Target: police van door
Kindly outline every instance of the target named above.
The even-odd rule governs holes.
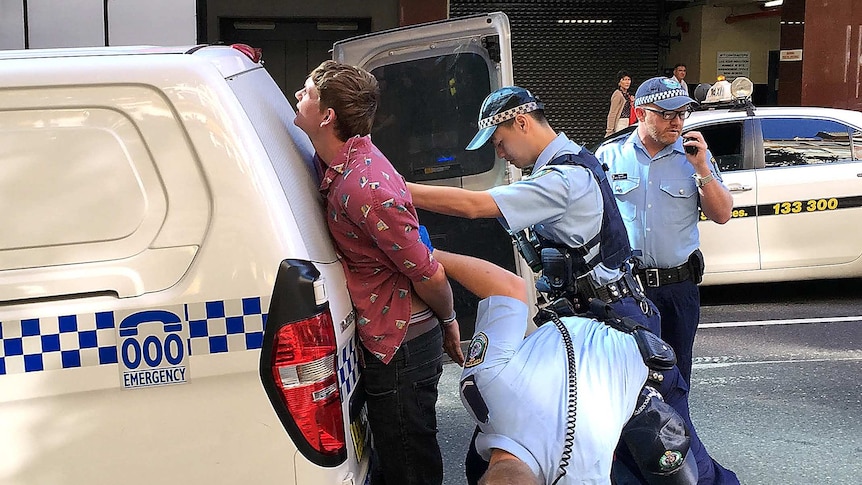
[[[360,66],[374,74],[380,83],[381,99],[372,133],[374,142],[408,181],[483,190],[520,177],[520,171],[497,157],[490,143],[475,152],[464,149],[477,131],[477,119],[481,103],[490,92],[504,86],[513,84],[509,24],[507,15],[498,12],[412,26],[367,35],[334,43],[333,58],[338,61]],[[492,219],[469,220],[419,211],[420,222],[427,227],[435,247],[484,259],[531,278],[532,274],[515,251],[510,238],[497,221]],[[474,329],[477,300],[457,285],[453,285],[462,337],[469,339]]]

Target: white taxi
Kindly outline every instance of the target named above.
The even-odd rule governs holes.
[[[809,107],[753,107],[747,97],[751,91],[748,79],[736,78],[731,95],[727,81],[699,87],[694,96],[707,94],[702,106],[685,121],[685,131],[697,130],[702,133],[734,199],[732,219],[722,226],[706,221],[700,224],[701,246],[706,262],[705,285],[858,277],[862,276],[862,122],[862,113],[847,110]]]

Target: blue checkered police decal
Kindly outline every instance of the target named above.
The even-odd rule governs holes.
[[[114,364],[118,363],[117,327],[119,323],[113,311],[106,312],[4,321],[0,322],[0,375],[24,373]],[[192,355],[198,355],[261,349],[266,315],[262,310],[268,308],[270,296],[183,304],[184,314],[176,316],[189,326],[188,352]]]
[[[113,312],[101,312],[93,314],[71,315],[0,322],[0,375],[100,365],[117,363],[117,338],[113,316]]]
[[[241,300],[215,301],[185,305],[185,318],[189,326],[189,355],[212,354],[243,350],[261,349],[266,316],[262,309],[268,309],[270,296],[261,298],[246,298]]]
[[[0,375],[14,374],[118,364],[118,319],[113,311],[6,321],[0,321]],[[268,309],[270,297],[266,296],[182,305],[184,315],[177,315],[189,329],[187,348],[190,355],[200,355],[261,349],[267,315],[262,310]],[[344,396],[350,395],[356,385],[360,374],[355,337],[338,352],[337,372],[340,389]]]
[[[356,385],[359,377],[359,365],[357,359],[357,345],[354,338],[350,339],[348,344],[339,352],[338,367],[338,375],[339,385],[342,396],[349,396],[353,389]]]

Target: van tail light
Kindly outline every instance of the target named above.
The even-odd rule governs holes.
[[[232,48],[241,52],[247,56],[251,60],[255,63],[259,63],[261,59],[262,55],[262,49],[252,47],[246,44],[236,43],[231,45]]]
[[[259,366],[259,375],[272,407],[290,438],[300,452],[311,462],[324,467],[338,466],[347,460],[346,431],[338,373],[338,352],[336,336],[324,282],[317,268],[310,261],[287,259],[281,262],[277,273],[269,310],[266,317]]]
[[[273,379],[280,392],[283,401],[304,438],[313,449],[324,455],[338,454],[345,446],[344,423],[336,367],[337,348],[331,316],[328,311],[310,318],[283,326],[276,334],[273,348],[272,369]]]

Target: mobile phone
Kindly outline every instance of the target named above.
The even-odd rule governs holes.
[[[698,151],[698,147],[694,146],[684,146],[685,152],[688,154],[693,155],[697,155]],[[692,141],[696,141],[696,139],[694,138],[684,138],[684,142]]]

